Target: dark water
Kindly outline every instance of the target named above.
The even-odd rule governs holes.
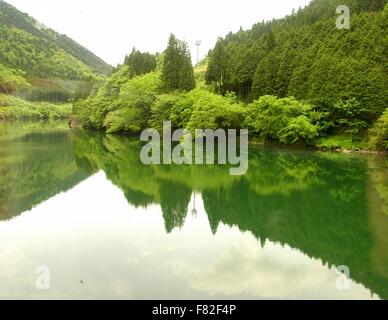
[[[254,299],[290,298],[303,299],[388,299],[388,157],[335,154],[250,147],[249,172],[243,177],[230,176],[228,166],[144,166],[139,161],[140,145],[134,139],[66,129],[66,124],[0,124],[0,298],[142,298],[183,299],[187,298]],[[349,271],[349,281],[338,269]],[[41,288],[42,275],[46,286]]]

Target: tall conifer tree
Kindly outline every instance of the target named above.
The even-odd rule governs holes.
[[[168,46],[164,53],[164,60],[161,77],[163,89],[167,92],[177,90],[189,91],[195,88],[195,84],[194,73],[191,61],[191,57],[186,43],[177,39],[173,34],[171,34],[168,42]]]

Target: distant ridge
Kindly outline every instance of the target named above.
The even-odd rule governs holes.
[[[90,51],[65,35],[58,33],[44,25],[28,15],[20,11],[11,5],[1,0],[0,1],[0,32],[2,27],[7,29],[5,30],[15,33],[15,29],[19,30],[35,37],[31,40],[41,40],[41,42],[36,41],[41,45],[42,41],[47,43],[49,50],[62,49],[66,54],[70,55],[89,68],[92,72],[106,75],[110,74],[113,68],[107,63]],[[0,63],[10,67],[24,69],[22,64],[18,65],[18,62],[13,63],[12,59],[3,59],[0,53]],[[42,51],[42,48],[38,48],[37,52]],[[2,36],[0,33],[0,40],[4,40]],[[35,74],[29,70],[25,70],[29,73]],[[14,61],[18,58],[23,59],[19,57],[15,57]],[[22,36],[18,35],[18,40]],[[39,60],[37,68],[39,68]]]

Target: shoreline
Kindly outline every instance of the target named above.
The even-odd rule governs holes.
[[[265,141],[253,138],[249,141],[249,145],[262,146],[278,148],[283,149],[302,150],[306,151],[325,152],[335,153],[354,154],[367,154],[384,155],[388,155],[388,151],[384,150],[363,149],[361,148],[352,149],[346,148],[332,148],[322,147],[317,145],[313,146],[307,146],[299,144],[292,145],[288,144],[280,144],[275,142],[269,141]]]
[[[248,144],[251,146],[262,146],[275,148],[282,149],[297,150],[308,151],[323,152],[338,153],[358,155],[365,155],[369,154],[378,155],[384,155],[388,156],[388,150],[378,150],[358,148],[353,149],[345,148],[332,148],[322,147],[318,145],[312,146],[308,146],[301,144],[282,144],[272,141],[266,141],[256,137],[252,137],[254,138],[249,139]],[[100,133],[100,134],[124,136],[138,139],[139,136],[125,132],[111,133],[107,133],[101,130],[94,128],[83,128],[80,122],[74,117],[63,119],[52,119],[54,121],[68,123],[69,130],[83,130]],[[1,121],[0,123],[33,122],[49,122],[51,119],[6,119]]]

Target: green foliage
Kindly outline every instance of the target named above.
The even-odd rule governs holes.
[[[122,85],[130,80],[129,71],[128,66],[121,66],[118,70],[110,76],[100,88],[96,88],[96,93],[83,101],[79,101],[74,104],[73,113],[85,127],[91,127],[99,129],[103,129],[103,122],[108,112],[117,108],[117,100]]]
[[[218,91],[220,94],[223,87],[224,83],[227,79],[228,66],[228,62],[227,55],[224,42],[221,38],[219,38],[214,49],[212,51],[210,57],[208,66],[205,77],[206,84],[210,84],[214,83],[218,86]]]
[[[336,55],[327,56],[325,55],[315,61],[310,71],[311,73],[307,80],[310,85],[305,97],[314,103],[320,105],[332,107],[339,101],[347,101],[354,100],[360,103],[353,103],[354,107],[354,116],[372,123],[382,112],[386,106],[388,93],[387,88],[388,80],[383,67],[367,57],[355,59]],[[302,97],[300,93],[295,92],[297,97]],[[334,117],[338,117],[342,114],[334,114]]]
[[[161,95],[153,106],[152,109],[151,119],[149,123],[151,127],[161,129],[164,121],[171,121],[173,129],[184,128],[191,130],[198,129],[209,129],[228,128],[239,129],[243,121],[245,108],[242,104],[237,102],[233,96],[223,97],[202,89],[197,89],[188,93],[170,94]]]
[[[208,67],[208,63],[209,59],[207,58],[205,58],[197,64],[194,68],[194,75],[197,89],[198,88],[200,88],[204,89],[209,87],[208,86],[206,83],[206,75]]]
[[[224,128],[239,129],[243,122],[245,109],[242,104],[236,102],[232,99],[220,96],[201,89],[196,89],[187,94],[193,102],[192,110],[193,110],[190,120],[187,125],[188,130],[201,129],[210,129],[214,130],[220,128]]]
[[[382,150],[387,150],[388,152],[388,109],[387,107],[382,115],[377,121],[373,127],[370,131],[370,147]]]
[[[155,56],[149,53],[143,53],[133,48],[131,54],[125,57],[124,65],[128,66],[129,67],[129,71],[130,77],[138,76],[141,75],[154,71],[156,67],[156,61]]]
[[[151,118],[149,122],[149,126],[156,129],[160,130],[162,129],[163,121],[171,121],[173,129],[186,128],[191,117],[193,109],[193,101],[191,97],[186,93],[178,93],[176,94],[166,94],[160,95],[155,103],[152,107],[151,112]]]
[[[109,106],[105,118],[103,122],[103,126],[108,133],[124,131],[132,133],[137,133],[146,128],[149,117],[150,119],[151,108],[156,99],[160,85],[160,75],[157,73],[148,73],[146,75],[134,78],[125,83],[121,88],[116,102]]]
[[[327,119],[324,121],[325,125],[325,129],[332,127],[334,131],[341,132],[355,136],[359,136],[368,126],[368,122],[366,120],[369,110],[366,109],[354,98],[346,101],[341,101],[334,103],[328,107],[326,115]]]
[[[279,142],[285,144],[293,144],[297,142],[305,142],[306,144],[313,145],[314,142],[317,135],[317,126],[313,125],[310,120],[305,115],[301,115],[295,118],[291,118],[288,122],[286,126],[279,131],[278,136]]]
[[[368,147],[367,143],[364,139],[354,138],[353,136],[346,134],[333,134],[333,135],[322,137],[318,139],[316,144],[319,149],[326,150],[334,150],[341,149],[352,150],[365,149]]]
[[[314,141],[318,134],[318,126],[313,123],[319,119],[320,115],[313,111],[311,106],[298,101],[293,98],[287,98],[279,99],[273,96],[263,96],[248,106],[245,124],[252,132],[262,138],[277,141],[286,144],[292,144],[298,142],[305,143],[311,145]]]
[[[277,76],[279,63],[278,58],[273,54],[271,53],[266,56],[258,63],[254,76],[253,80],[252,85],[253,98],[257,99],[258,98],[265,95],[275,94],[277,93],[274,86],[274,82],[279,78]]]
[[[45,101],[57,103],[58,102],[71,102],[87,98],[90,94],[97,80],[91,81],[71,80],[49,79],[29,79],[29,88],[19,90],[18,95],[24,99],[31,101]]]
[[[6,67],[1,64],[0,65],[0,93],[12,93],[18,90],[29,88],[29,83],[25,80],[23,72],[9,68]]]
[[[177,74],[177,79],[169,79],[177,82],[173,90],[191,90],[195,85],[194,74],[187,45],[171,36],[170,41],[170,46],[163,55],[154,56],[147,53],[141,53],[135,49],[126,57],[124,65],[117,68],[115,72],[98,91],[96,95],[90,97],[85,101],[76,103],[73,110],[74,115],[79,119],[84,126],[102,129],[109,133],[125,131],[131,133],[137,133],[146,128],[147,124],[151,123],[157,127],[161,127],[164,120],[169,120],[178,125],[187,123],[191,114],[190,110],[192,103],[187,96],[177,94],[177,97],[166,95],[159,96],[162,87],[166,91],[166,86],[160,79],[164,77],[165,81],[172,75],[168,73],[172,62],[177,63],[173,68],[178,67]]]
[[[171,33],[168,43],[168,46],[164,53],[164,58],[161,78],[163,90],[167,92],[178,90],[189,91],[195,88],[195,79],[189,51],[187,45],[184,41],[179,40]]]
[[[0,120],[33,119],[64,119],[69,118],[72,108],[71,104],[63,104],[59,105],[47,103],[43,102],[35,103],[28,102],[18,98],[8,95],[0,94]]]
[[[108,132],[129,131],[133,133],[138,132],[148,120],[146,117],[150,110],[151,105],[155,98],[154,95],[159,90],[160,84],[160,76],[159,72],[149,73],[157,68],[157,60],[155,56],[148,53],[142,53],[134,48],[130,55],[126,56],[124,65],[118,66],[113,74],[100,88],[96,88],[97,92],[84,101],[80,101],[75,104],[73,112],[85,127],[93,127],[106,130]],[[158,62],[162,57],[158,56]]]

